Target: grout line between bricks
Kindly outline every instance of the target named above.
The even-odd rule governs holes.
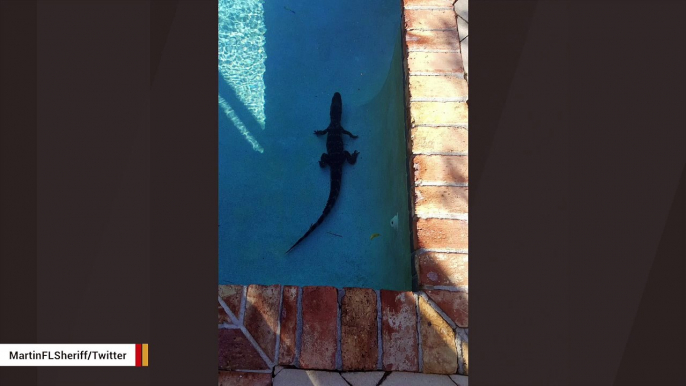
[[[425,127],[445,127],[460,128],[468,130],[468,124],[466,123],[446,123],[444,124],[414,124],[413,123],[412,128]]]
[[[337,314],[337,338],[336,361],[336,369],[340,371],[342,370],[342,323],[341,319],[342,315],[342,301],[345,294],[345,290],[345,288],[337,289],[337,301],[338,305]]]
[[[297,287],[298,289],[297,295],[296,332],[296,342],[294,364],[297,368],[300,368],[300,354],[302,342],[302,331],[303,327],[302,312],[302,287]]]
[[[463,72],[448,72],[444,73],[432,72],[417,72],[410,70],[409,75],[412,76],[449,76],[456,77],[461,79],[465,79],[464,74]]]
[[[421,289],[424,290],[439,290],[451,292],[461,292],[468,293],[468,286],[443,286],[425,285],[421,285]]]
[[[406,51],[411,52],[434,53],[461,53],[460,49],[430,49],[414,48],[410,48]]]
[[[418,351],[417,349],[418,355],[418,372],[423,373],[423,351],[422,347],[421,328],[421,319],[419,302],[419,298],[418,294],[414,291],[413,295],[415,299],[416,306],[417,328],[417,341]]]
[[[237,327],[242,331],[244,335],[250,342],[267,365],[271,369],[273,365],[268,357],[260,347],[252,336],[243,324],[238,325],[238,319],[236,317],[219,295],[218,299],[220,303],[234,323],[239,326]]]
[[[407,28],[406,31],[414,31],[433,32],[438,32],[455,31],[455,29],[453,28]]]
[[[414,151],[413,150],[412,155],[418,155],[439,156],[468,156],[469,154],[465,152],[442,152],[420,151]]]
[[[407,10],[450,10],[454,9],[453,7],[429,6],[413,5],[415,6],[411,5],[409,6],[405,6],[403,7]]]
[[[383,352],[382,344],[383,346],[382,333],[382,314],[381,301],[380,290],[375,290],[376,294],[377,310],[377,343],[378,349],[377,370],[382,370],[383,366],[383,360],[382,362]]]
[[[240,370],[236,369],[238,370],[229,370],[233,372],[237,372],[256,373],[266,373],[271,374],[272,372],[272,370],[247,370],[249,369],[244,370]]]
[[[276,365],[279,361],[280,340],[281,326],[281,318],[283,307],[284,285],[280,285],[280,298],[277,317],[276,339],[274,359],[273,363]]]
[[[410,102],[460,102],[464,103],[468,100],[468,96],[462,96],[458,97],[412,97],[410,98]]]
[[[428,252],[450,253],[465,254],[467,254],[466,250],[456,249],[449,249],[427,248],[420,248],[411,253],[415,256],[418,256]]]
[[[455,331],[457,348],[458,348],[458,374],[465,375],[464,366],[464,353],[462,349],[462,343],[463,341],[468,343],[468,335],[466,334],[467,328],[461,328],[457,327]]]
[[[428,73],[411,74],[407,74],[409,75],[419,77],[425,76],[429,77],[436,76],[441,77],[439,76],[450,77],[455,77],[462,78],[462,73],[456,73],[452,72],[448,73],[444,73],[426,72]],[[454,75],[457,74],[459,75]]]
[[[219,297],[218,295],[218,300],[220,304],[229,317],[237,328],[240,328],[240,324],[238,319],[233,313],[228,306],[223,300],[220,295]]]
[[[464,221],[468,221],[468,214],[464,213],[460,213],[456,214],[450,213],[427,214],[417,212],[416,215],[417,218],[426,219],[448,219]]]
[[[240,307],[239,312],[239,319],[241,326],[244,322],[244,317],[246,308],[247,298],[247,292],[248,286],[243,286],[242,291],[242,295]]]
[[[271,373],[271,369],[275,366],[274,365],[263,350],[261,348],[259,345],[249,332],[245,326],[241,326],[240,328],[243,333],[245,336],[250,342],[262,358],[265,363],[270,370],[269,372]]]
[[[429,252],[446,253],[469,254],[467,249],[461,249],[441,248],[427,248],[422,250],[425,252]]]
[[[446,182],[426,181],[417,181],[416,183],[415,181],[415,186],[437,186],[456,187],[468,187],[468,183],[454,183]]]
[[[462,348],[460,336],[456,330],[455,332],[455,343],[457,351],[457,373],[459,374],[463,374],[464,372],[464,367],[462,361]]]
[[[457,326],[453,320],[445,314],[445,313],[427,294],[423,291],[418,292],[418,293],[444,320],[450,325],[451,329],[456,330]]]

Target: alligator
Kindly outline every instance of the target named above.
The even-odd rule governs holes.
[[[321,215],[316,222],[311,225],[309,229],[286,253],[292,250],[319,226],[330,212],[334,205],[338,197],[341,185],[343,164],[347,161],[351,165],[355,165],[359,152],[356,150],[351,154],[344,149],[343,138],[343,133],[354,139],[359,138],[341,127],[342,105],[341,93],[335,92],[332,101],[330,109],[330,124],[327,129],[314,131],[314,134],[318,136],[328,134],[326,143],[327,153],[323,153],[319,161],[319,165],[323,168],[328,165],[330,169],[330,193],[325,207]]]

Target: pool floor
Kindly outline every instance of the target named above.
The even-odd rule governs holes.
[[[396,1],[369,2],[361,0],[334,3],[308,0],[300,2],[243,0],[237,1],[219,0],[219,215],[219,284],[275,284],[348,287],[400,290],[411,290],[411,268],[408,187],[401,35],[401,3]],[[343,104],[342,126],[360,138],[344,138],[346,150],[360,153],[355,165],[344,164],[340,195],[332,210],[322,224],[290,253],[285,253],[319,217],[326,204],[330,186],[330,171],[318,165],[321,154],[326,152],[326,138],[314,135],[314,130],[325,130],[329,123],[329,109],[334,92],[341,92]]]

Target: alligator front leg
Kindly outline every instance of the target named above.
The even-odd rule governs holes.
[[[318,136],[320,136],[328,133],[329,129],[328,128],[324,130],[318,130],[314,131],[314,134]]]
[[[358,136],[356,136],[344,129],[342,129],[342,133],[345,134],[349,135],[350,137],[354,139],[358,138]]]
[[[351,154],[347,151],[344,152],[346,159],[349,164],[354,165],[356,162],[359,153],[356,149],[353,154]]]

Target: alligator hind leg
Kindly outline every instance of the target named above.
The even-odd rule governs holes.
[[[329,155],[326,153],[322,153],[319,163],[320,167],[324,168],[326,166],[329,164]]]
[[[347,151],[344,152],[346,159],[349,164],[354,165],[356,162],[359,153],[356,149],[353,154],[351,154]]]

